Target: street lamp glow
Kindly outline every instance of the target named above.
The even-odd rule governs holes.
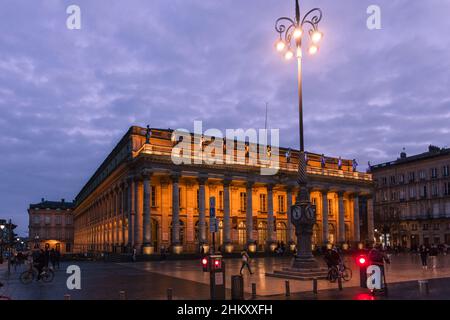
[[[313,55],[317,53],[318,51],[318,47],[314,45],[311,45],[308,51],[309,51],[309,54]]]
[[[303,32],[301,28],[300,27],[296,27],[293,33],[293,35],[294,39],[298,39],[302,36]]]
[[[276,47],[277,51],[281,52],[282,51],[284,50],[286,46],[284,41],[280,40],[278,42],[277,40]]]
[[[5,225],[0,225],[0,229],[3,230],[5,227]]]
[[[322,33],[318,31],[314,31],[311,37],[312,42],[316,44],[322,39],[323,35]]]
[[[288,60],[292,59],[294,55],[295,54],[291,51],[293,50],[288,50],[285,55],[285,59]]]

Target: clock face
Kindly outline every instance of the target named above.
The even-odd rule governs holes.
[[[315,208],[311,206],[308,206],[306,209],[306,215],[308,219],[313,219],[315,214]]]
[[[301,216],[301,208],[298,206],[293,206],[292,209],[292,216],[293,220],[299,220]]]

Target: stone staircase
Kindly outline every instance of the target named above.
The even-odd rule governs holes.
[[[305,281],[309,280],[313,280],[314,278],[318,279],[326,279],[327,277],[328,270],[324,268],[314,269],[306,269],[286,268],[282,268],[282,270],[276,270],[272,273],[266,273],[265,276],[272,277],[288,279]]]

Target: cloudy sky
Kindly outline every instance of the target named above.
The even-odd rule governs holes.
[[[265,101],[269,103],[269,128],[280,128],[281,145],[296,148],[298,143],[296,63],[284,61],[274,49],[275,34],[274,23],[279,16],[294,16],[294,0],[82,0],[2,0],[0,7],[0,176],[1,218],[13,218],[21,235],[27,235],[27,206],[42,199],[73,199],[90,176],[130,126],[150,123],[152,127],[193,129],[193,120],[202,120],[205,128],[260,128],[264,126]],[[425,151],[428,145],[448,146],[450,129],[450,18],[450,0],[387,0],[310,0],[301,2],[302,9],[320,6],[325,14],[320,27],[325,35],[318,55],[304,58],[305,144],[309,151],[358,160],[363,171],[369,159],[372,164],[395,159],[403,147],[411,154]],[[382,30],[368,30],[366,8],[372,4],[380,5]],[[81,9],[81,30],[68,30],[66,7],[76,3]]]

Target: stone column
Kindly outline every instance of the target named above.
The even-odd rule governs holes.
[[[126,197],[125,187],[126,189],[126,183],[121,183],[120,190],[120,196],[121,194],[120,201],[120,207],[121,211],[120,214],[122,223],[121,234],[121,251],[125,253],[126,243],[126,233],[127,235],[126,228],[126,213],[125,209]]]
[[[270,251],[274,251],[275,247],[274,245],[273,247],[274,239],[274,222],[273,201],[273,186],[274,185],[270,184],[267,187],[267,211],[268,209],[267,216],[268,230],[267,245],[267,249]]]
[[[329,229],[328,216],[328,200],[327,196],[328,194],[328,190],[323,190],[321,191],[322,201],[322,241],[324,245],[328,244]]]
[[[180,174],[174,174],[171,176],[172,182],[172,244],[171,242],[173,253],[180,253],[182,249],[182,244],[180,243],[179,230],[180,226],[179,225],[179,182]]]
[[[231,179],[224,178],[223,185],[224,190],[223,193],[223,198],[224,220],[224,241],[225,249],[228,253],[233,251],[233,246],[231,241],[231,237],[230,204],[230,189]]]
[[[338,232],[338,242],[341,243],[345,242],[345,217],[343,197],[344,197],[344,191],[340,191],[336,194],[338,194]]]
[[[127,191],[127,195],[128,223],[128,247],[130,253],[135,243],[134,240],[134,235],[133,231],[135,230],[133,228],[135,217],[134,192],[135,186],[132,175],[128,177]]]
[[[202,175],[198,177],[199,189],[199,208],[198,206],[199,214],[199,224],[198,233],[199,231],[198,237],[200,245],[207,244],[206,235],[205,213],[205,184],[207,180],[207,176]]]
[[[289,245],[290,245],[294,243],[294,238],[293,236],[294,230],[291,218],[291,206],[293,205],[293,201],[292,197],[293,187],[288,185],[287,190],[287,219],[288,223],[287,230],[287,241]]]
[[[246,187],[246,195],[247,199],[246,214],[246,230],[247,244],[249,248],[250,249],[250,245],[253,245],[251,248],[255,247],[254,246],[253,233],[253,219],[252,200],[253,186],[254,182],[248,181]],[[249,251],[255,250],[253,249]]]
[[[353,205],[354,225],[354,241],[357,245],[360,241],[360,226],[359,207],[359,197],[357,193],[356,193],[353,198]]]
[[[154,250],[152,242],[151,227],[151,210],[150,206],[151,188],[151,182],[152,172],[146,168],[142,173],[143,183],[143,206],[144,210],[143,219],[143,254],[153,254]]]
[[[120,192],[118,187],[116,187],[115,192],[115,215],[114,220],[116,224],[115,231],[115,251],[116,253],[119,249],[120,243]]]
[[[373,200],[371,197],[367,199],[367,220],[368,236],[368,240],[369,244],[372,244],[374,241],[374,223],[373,204]]]
[[[134,206],[135,210],[134,221],[134,245],[136,249],[137,252],[141,251],[140,250],[141,240],[139,236],[140,232],[140,222],[141,212],[139,204],[139,177],[134,176]]]

